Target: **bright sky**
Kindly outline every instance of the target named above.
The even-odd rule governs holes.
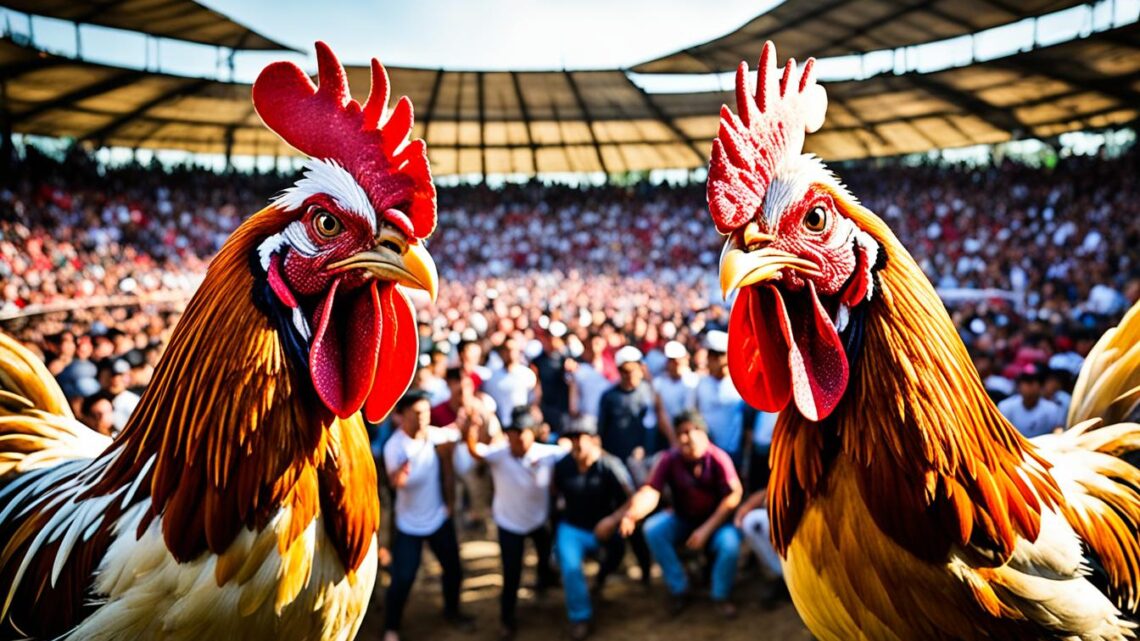
[[[781,0],[620,0],[403,0],[342,0],[317,3],[309,0],[203,0],[206,5],[271,38],[309,54],[315,39],[327,41],[346,64],[365,64],[373,55],[389,65],[460,69],[570,69],[627,67],[726,34],[775,5]],[[118,65],[139,66],[145,62],[147,47],[142,37],[124,32],[85,26],[82,31],[84,57]],[[160,55],[163,72],[216,77],[219,66],[215,49],[163,40]],[[74,56],[74,28],[69,24],[36,17],[34,25],[36,44]],[[290,55],[248,52],[237,55],[237,80],[252,81],[264,64]],[[9,12],[12,28],[26,32],[24,15]],[[292,58],[300,63],[312,58]]]

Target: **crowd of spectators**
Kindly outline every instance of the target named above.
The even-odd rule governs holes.
[[[415,485],[438,477],[420,441],[453,443],[450,452],[468,452],[468,463],[454,470],[463,500],[460,527],[483,525],[489,513],[498,526],[509,588],[516,587],[525,539],[559,560],[570,619],[580,637],[587,633],[591,607],[584,578],[578,576],[584,554],[609,553],[603,571],[613,571],[616,538],[629,541],[644,581],[656,560],[678,611],[690,589],[676,547],[709,550],[713,600],[731,617],[730,595],[739,547],[746,541],[773,575],[780,573],[763,536],[767,450],[775,417],[748,409],[726,375],[726,309],[715,282],[721,240],[708,221],[702,185],[555,186],[532,183],[494,188],[472,185],[439,190],[439,229],[430,242],[442,280],[437,302],[418,304],[421,358],[411,396],[376,434],[376,451],[396,496],[395,538],[386,542],[401,552],[389,596],[387,629],[396,639],[400,612],[425,543],[441,556],[449,620],[466,625],[456,599],[461,574],[450,520],[436,500],[439,489]],[[985,384],[1008,418],[1027,435],[1046,432],[1063,423],[1073,380],[1095,339],[1140,297],[1140,153],[1133,149],[1117,157],[1066,157],[1048,170],[1008,161],[986,167],[885,164],[840,166],[838,173],[865,205],[885,219],[942,293]],[[210,259],[236,226],[294,179],[287,174],[221,174],[193,168],[102,167],[78,151],[59,161],[30,150],[0,186],[0,327],[38,349],[79,417],[109,435],[121,429],[148,380],[186,300],[200,281]],[[544,446],[532,451],[530,466],[547,466],[564,510],[587,505],[552,532],[536,512],[513,514],[495,503],[481,470],[490,469],[497,489],[526,478],[514,467],[534,443],[552,443],[561,435],[573,454],[555,467],[561,452]],[[514,628],[514,596],[505,589],[502,620],[506,633]],[[659,510],[664,489],[672,488],[672,509]],[[590,474],[612,494],[599,498]],[[541,580],[552,584],[553,571],[543,565]]]

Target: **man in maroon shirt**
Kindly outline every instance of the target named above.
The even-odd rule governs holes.
[[[619,527],[624,537],[633,532],[637,522],[652,513],[659,503],[661,493],[667,485],[672,493],[674,507],[651,516],[646,522],[644,529],[646,539],[655,559],[662,569],[663,577],[670,594],[670,611],[675,614],[687,604],[689,587],[687,575],[675,548],[681,544],[693,551],[707,550],[712,559],[711,597],[723,615],[730,618],[735,616],[736,608],[730,601],[742,536],[730,519],[742,498],[743,488],[730,457],[710,442],[703,418],[697,412],[684,412],[673,420],[678,446],[665,453],[655,466],[647,483],[635,493]]]

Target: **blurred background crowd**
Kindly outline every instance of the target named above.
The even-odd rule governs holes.
[[[685,367],[696,375],[709,375],[707,331],[724,328],[728,314],[714,281],[721,240],[709,226],[702,185],[554,186],[533,182],[500,187],[466,186],[439,189],[439,228],[429,243],[441,269],[442,288],[435,307],[418,302],[425,369],[418,381],[442,390],[443,368],[459,363],[461,342],[487,378],[512,358],[529,368],[556,339],[559,352],[594,369],[609,385],[618,381],[613,355],[627,344],[644,352],[648,374],[658,377],[665,369],[664,345],[673,340],[685,349]],[[1018,379],[1048,380],[1046,396],[1061,401],[1091,344],[1140,296],[1140,187],[1137,180],[1140,156],[1134,148],[1117,157],[1069,156],[1047,169],[1009,161],[987,166],[871,164],[840,166],[837,172],[866,206],[883,216],[940,290],[991,392],[999,400],[1016,394]],[[0,191],[0,314],[2,327],[40,350],[83,419],[103,430],[120,428],[131,399],[144,385],[185,300],[200,281],[209,260],[239,222],[294,179],[285,174],[221,174],[202,169],[130,165],[108,169],[78,150],[59,161],[29,149]],[[536,367],[538,378],[529,400],[569,413],[565,378]],[[576,389],[576,413],[595,413],[596,386],[587,381]]]

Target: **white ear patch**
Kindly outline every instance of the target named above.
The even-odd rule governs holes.
[[[874,294],[875,279],[873,274],[875,266],[879,259],[880,246],[877,241],[865,231],[857,229],[855,236],[856,242],[863,252],[866,259],[863,266],[865,272],[863,276],[866,278],[867,286],[866,300],[870,300]]]
[[[320,194],[332,197],[346,211],[358,216],[369,225],[374,236],[378,231],[377,215],[365,191],[346,169],[334,160],[310,158],[304,162],[305,169],[303,177],[272,200],[271,204],[286,211],[292,211],[300,208],[309,197]]]

